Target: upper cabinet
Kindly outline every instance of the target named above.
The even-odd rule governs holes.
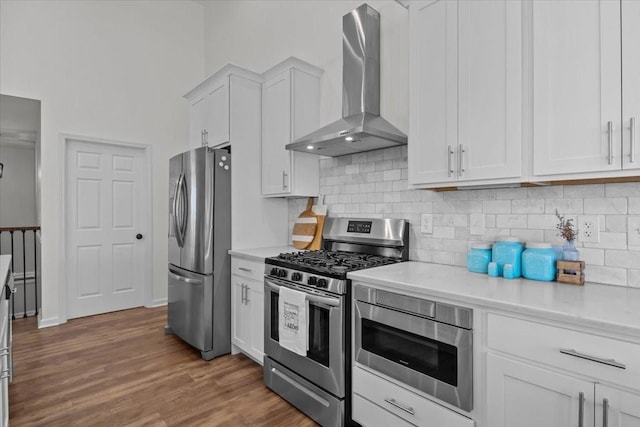
[[[626,170],[639,169],[640,161],[637,156],[638,144],[635,133],[640,109],[640,3],[636,1],[621,1],[601,0],[589,2],[532,1],[533,44],[533,176],[564,175],[557,178],[607,177],[630,174]]]
[[[264,81],[262,87],[262,194],[267,197],[298,196],[317,196],[319,189],[319,156],[286,150],[285,145],[319,128],[320,124],[320,77],[323,71],[316,67],[294,58],[290,58],[264,73]]]
[[[522,112],[522,14],[520,1],[506,0],[489,2],[436,0],[410,2],[410,99],[409,184],[418,188],[482,184],[488,182],[517,182],[522,180],[523,173]]]
[[[195,148],[205,145],[215,148],[228,145],[230,140],[229,127],[229,98],[229,75],[223,75],[208,79],[185,96],[189,102],[189,148]]]

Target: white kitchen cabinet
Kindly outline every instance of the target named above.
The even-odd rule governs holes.
[[[215,148],[228,145],[230,138],[230,124],[229,117],[230,104],[229,91],[230,87],[228,74],[218,78],[208,79],[184,97],[189,100],[189,148],[197,148],[205,144]]]
[[[231,263],[232,267],[232,353],[241,351],[262,365],[264,353],[264,285],[262,280],[264,269],[264,263],[252,261],[234,256]]]
[[[516,182],[520,181],[523,175],[522,110],[522,21],[521,2],[509,0],[487,2],[439,0],[410,2],[410,130],[408,164],[409,184],[416,188]]]
[[[319,155],[286,150],[285,145],[319,128],[320,124],[320,78],[322,70],[295,58],[290,58],[264,73],[264,81],[262,89],[262,192],[265,197],[280,196],[316,196],[319,190]]]
[[[555,372],[535,367],[506,358],[487,354],[487,425],[494,427],[540,427],[593,426],[593,383],[566,376]],[[583,424],[579,424],[580,412],[581,403],[582,409]]]
[[[531,321],[493,314],[489,314],[487,323],[488,337],[487,372],[487,425],[494,427],[507,427],[516,425],[526,427],[542,426],[561,427],[573,425],[588,427],[640,427],[640,344],[595,335]]]
[[[229,145],[231,152],[231,249],[237,249],[286,245],[288,241],[288,202],[283,199],[266,199],[262,196],[261,185],[261,153],[260,146],[262,117],[261,110],[261,92],[263,77],[256,73],[230,64],[225,66],[205,80],[184,96],[189,102],[191,111],[206,110],[210,116],[209,147]],[[200,140],[189,143],[193,149],[201,146]],[[201,97],[204,101],[196,102]],[[191,128],[196,129],[195,123]]]
[[[548,179],[569,179],[626,176],[636,174],[640,164],[637,154],[638,141],[632,141],[631,121],[637,122],[640,106],[640,31],[637,24],[640,19],[640,6],[637,1],[594,0],[588,2],[532,1],[533,37],[532,44],[533,76],[533,179],[541,177]]]

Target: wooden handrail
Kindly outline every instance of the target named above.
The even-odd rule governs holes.
[[[24,227],[0,227],[0,232],[23,231],[35,231],[40,230],[40,226],[26,226]]]

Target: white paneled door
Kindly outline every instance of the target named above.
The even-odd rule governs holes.
[[[147,227],[143,214],[143,182],[145,175],[145,150],[140,148],[73,140],[67,140],[66,159],[66,255],[66,288],[67,318],[74,318],[141,306],[144,304],[144,278],[149,276],[145,269],[145,231]]]

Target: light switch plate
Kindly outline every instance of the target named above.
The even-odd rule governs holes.
[[[431,214],[422,214],[421,217],[421,233],[430,234],[434,233],[433,232],[433,215]]]

